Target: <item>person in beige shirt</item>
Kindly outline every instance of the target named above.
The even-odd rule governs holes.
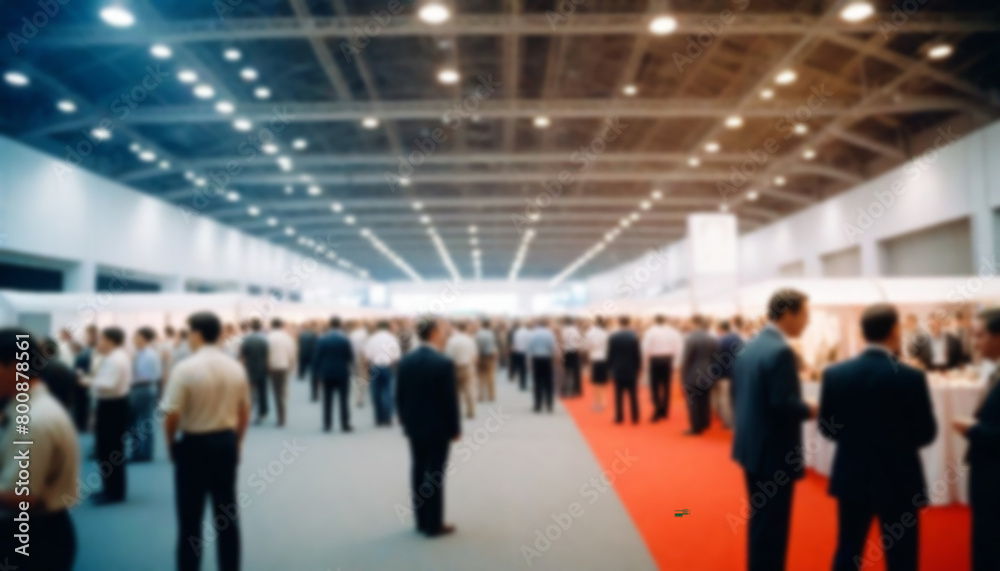
[[[225,520],[229,525],[219,527],[216,544],[220,569],[239,569],[240,539],[236,480],[241,444],[249,422],[250,410],[249,381],[242,366],[217,346],[222,327],[219,318],[213,313],[206,312],[193,314],[188,320],[190,329],[189,340],[193,354],[173,368],[162,405],[165,412],[164,426],[171,459],[175,465],[175,488],[179,527],[178,542],[178,569],[199,569],[202,544],[189,539],[201,537],[206,496],[210,496],[213,508],[212,521]]]

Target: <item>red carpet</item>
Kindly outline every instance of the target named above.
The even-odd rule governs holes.
[[[688,426],[684,400],[676,390],[671,398],[670,420],[650,425],[651,407],[648,392],[640,392],[641,424],[613,425],[613,394],[609,387],[609,405],[601,414],[592,411],[592,395],[563,401],[601,466],[610,471],[618,451],[638,458],[615,478],[614,487],[661,570],[743,570],[746,565],[746,529],[747,499],[741,468],[730,459],[731,435],[715,418],[711,430],[699,437],[686,437],[681,434]],[[795,489],[788,570],[830,570],[836,543],[836,503],[826,492],[827,478],[811,472]],[[924,509],[921,516],[920,543],[921,570],[970,570],[970,514],[967,507],[957,506]],[[884,558],[873,530],[864,554],[869,562],[863,570],[885,570]],[[675,510],[688,509],[691,515],[674,517]]]

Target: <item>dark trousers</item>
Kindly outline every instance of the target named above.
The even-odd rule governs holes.
[[[972,513],[972,571],[984,571],[1000,569],[1000,510],[1000,489],[997,484],[1000,480],[1000,470],[972,465],[969,474],[970,505]]]
[[[74,394],[74,404],[73,417],[74,423],[79,433],[84,433],[88,431],[90,422],[91,404],[89,387],[81,385],[76,385],[73,390]]]
[[[745,478],[748,491],[748,499],[754,507],[754,494],[760,494],[766,499],[760,508],[753,507],[748,521],[748,571],[781,571],[785,570],[794,481],[787,482],[783,485],[778,485],[774,480],[774,474],[759,475],[745,472]],[[774,490],[774,496],[768,497],[767,491]]]
[[[185,434],[174,444],[175,486],[175,498],[179,527],[177,548],[178,566],[179,571],[193,571],[199,569],[202,551],[213,544],[202,539],[202,527],[206,497],[210,497],[213,512],[211,520],[217,536],[215,542],[217,553],[218,568],[222,571],[237,571],[240,566],[239,508],[236,496],[236,473],[238,461],[238,445],[236,433],[231,430],[202,434]]]
[[[564,381],[561,393],[564,396],[578,396],[582,394],[581,377],[581,365],[579,352],[575,351],[568,351],[563,354],[564,374]]]
[[[322,382],[317,375],[309,373],[310,375],[311,395],[311,399],[314,403],[320,399],[320,386]]]
[[[254,399],[256,401],[257,417],[262,418],[266,417],[269,411],[268,400],[268,378],[266,375],[256,379],[251,379],[251,382]]]
[[[917,571],[919,535],[918,510],[909,496],[897,498],[890,498],[881,505],[874,505],[868,502],[846,501],[842,499],[838,501],[839,532],[837,549],[834,560],[833,571],[856,571],[866,565],[858,565],[859,560],[863,562],[867,552],[864,548],[872,520],[875,516],[879,518],[882,540],[879,546],[880,559],[883,548],[888,571]],[[912,527],[908,527],[905,523],[912,523]]]
[[[532,360],[532,369],[534,388],[534,410],[537,412],[541,411],[543,404],[546,410],[551,412],[553,408],[553,393],[554,389],[553,384],[553,359],[550,357],[534,357]]]
[[[123,436],[128,430],[130,411],[129,397],[107,399],[98,399],[97,404],[95,434],[95,444],[97,460],[101,464],[100,471],[103,481],[103,493],[113,499],[124,499],[126,494],[126,473]]]
[[[637,390],[637,379],[633,378],[627,379],[622,379],[614,378],[615,392],[616,422],[622,422],[624,418],[623,402],[624,396],[628,395],[631,411],[632,422],[636,424],[639,420],[639,412]]]
[[[46,513],[35,510],[28,512],[30,531],[29,557],[25,557],[13,550],[21,545],[20,541],[14,538],[14,534],[21,533],[18,529],[19,522],[14,521],[14,514],[5,515],[0,525],[0,549],[3,557],[1,569],[24,571],[72,571],[77,548],[76,535],[68,510]]]
[[[391,425],[393,414],[392,373],[390,367],[371,366],[370,371],[370,385],[371,395],[375,418],[375,422],[377,426]]]
[[[520,386],[521,390],[525,390],[527,387],[527,366],[526,356],[524,353],[516,352],[512,352],[511,355],[510,370],[512,375],[516,375]]]
[[[443,523],[444,501],[444,466],[447,460],[450,445],[449,441],[409,439],[411,455],[411,491],[417,531],[433,532],[441,528]]]
[[[693,432],[699,433],[707,429],[710,424],[711,387],[705,388],[685,384],[684,388],[687,398],[687,403],[689,415],[690,425]]]
[[[334,395],[338,395],[340,421],[342,430],[350,429],[349,388],[349,383],[347,379],[335,380],[327,379],[322,382],[323,394],[323,399],[322,403],[323,411],[323,425],[325,430],[330,430],[332,427],[332,412]]]
[[[275,402],[275,406],[277,410],[277,426],[284,426],[286,417],[287,383],[289,372],[288,370],[272,370],[270,373],[270,378],[273,390]]]
[[[157,405],[157,383],[148,382],[132,386],[129,397],[131,413],[130,424],[130,436],[132,440],[132,455],[131,460],[138,461],[151,461],[153,457],[154,443],[159,434],[155,417],[155,409]]]
[[[649,369],[651,393],[654,410],[654,416],[657,418],[668,418],[669,414],[670,391],[672,372],[672,356],[666,356],[664,357],[651,357],[649,360]]]

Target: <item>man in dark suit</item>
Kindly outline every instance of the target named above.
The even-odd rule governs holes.
[[[802,400],[796,357],[786,339],[798,337],[808,324],[809,312],[807,295],[794,290],[778,290],[768,303],[768,316],[771,323],[749,342],[736,359],[734,381],[737,385],[733,458],[744,468],[748,494],[754,506],[748,522],[748,568],[752,571],[782,571],[785,566],[794,481],[803,478],[804,460],[802,456],[802,421],[815,416],[816,405]],[[755,494],[766,499],[758,509],[754,500]]]
[[[314,358],[315,349],[318,340],[317,325],[310,321],[303,323],[298,336],[298,357],[299,369],[298,374],[301,380],[307,380],[307,375]],[[311,399],[314,403],[319,400],[318,379],[312,376],[309,380],[311,387]]]
[[[919,509],[926,504],[926,485],[918,450],[934,441],[937,429],[925,373],[897,361],[902,342],[898,311],[891,305],[880,304],[868,308],[862,316],[861,327],[869,347],[856,358],[830,366],[824,371],[819,416],[819,432],[838,443],[828,492],[838,499],[839,529],[838,544],[833,571],[856,571],[873,517],[878,516],[883,530],[883,545],[892,545],[885,552],[889,571],[916,571],[918,559]]]
[[[322,386],[323,427],[325,432],[330,432],[332,427],[332,403],[335,392],[339,399],[341,427],[343,432],[351,432],[349,407],[350,369],[354,361],[353,347],[348,337],[342,330],[342,322],[338,316],[330,319],[330,330],[317,341],[313,354],[312,375]]]
[[[911,352],[921,363],[926,370],[941,371],[957,368],[962,364],[962,354],[961,341],[955,336],[950,333],[943,331],[940,320],[932,317],[928,323],[928,334],[918,335],[911,344]]]
[[[966,461],[969,465],[969,496],[972,515],[972,571],[983,571],[1000,569],[1000,500],[1000,365],[989,378],[984,395],[975,413],[975,419],[956,419],[953,426],[968,439],[969,445]],[[1000,309],[990,309],[982,312],[975,333],[976,348],[982,357],[1000,364]]]
[[[642,368],[642,361],[640,341],[635,332],[629,328],[630,320],[628,316],[619,317],[619,329],[609,337],[607,359],[608,367],[615,385],[616,413],[615,424],[621,424],[624,420],[623,399],[627,392],[630,403],[632,422],[636,425],[639,421],[639,414],[637,392],[637,384]]]
[[[454,526],[443,523],[444,477],[450,442],[460,438],[461,429],[455,367],[453,361],[442,353],[445,342],[445,333],[442,323],[434,316],[419,319],[416,329],[422,345],[402,358],[398,367],[396,401],[400,422],[409,441],[412,461],[411,476],[411,489],[417,530],[431,537],[449,534],[455,530]]]
[[[690,426],[685,435],[698,435],[709,427],[711,418],[711,390],[722,371],[720,365],[713,366],[713,361],[718,351],[718,341],[707,331],[708,323],[703,316],[697,315],[692,318],[693,329],[685,340],[682,359],[682,384],[687,398]]]
[[[260,425],[268,413],[268,342],[261,330],[263,325],[259,319],[255,318],[250,320],[251,333],[244,338],[240,348],[240,359],[244,366],[257,407],[257,417],[255,423]]]

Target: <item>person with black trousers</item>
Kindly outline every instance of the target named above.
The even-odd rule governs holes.
[[[892,545],[884,551],[889,571],[916,571],[918,567],[919,509],[927,504],[926,487],[919,450],[934,441],[937,431],[926,374],[899,362],[898,357],[903,347],[898,311],[892,305],[878,304],[866,309],[861,320],[863,335],[869,346],[856,358],[830,366],[823,373],[819,415],[819,432],[837,443],[828,492],[838,499],[839,534],[833,569],[837,571],[856,571],[873,518],[877,516],[881,522],[883,545]]]
[[[577,397],[582,395],[581,368],[580,352],[583,338],[572,317],[564,317],[560,338],[562,343],[564,379],[560,392],[562,397]]]
[[[928,323],[928,333],[918,337],[916,341],[911,344],[911,350],[915,357],[923,366],[926,370],[935,371],[943,371],[958,368],[962,363],[962,348],[959,338],[943,330],[941,321],[932,317]]]
[[[807,295],[789,289],[776,292],[768,303],[769,324],[749,342],[736,359],[734,381],[739,388],[736,394],[736,423],[732,457],[743,467],[749,497],[752,502],[755,494],[764,494],[767,499],[762,506],[751,511],[748,524],[748,570],[753,571],[783,571],[785,567],[794,483],[804,477],[804,459],[802,455],[802,422],[816,415],[817,405],[802,400],[796,355],[786,339],[799,337],[809,322],[809,309]]]
[[[109,327],[102,330],[97,345],[98,352],[103,355],[99,368],[89,384],[93,387],[97,398],[95,433],[96,458],[99,463],[103,484],[102,492],[94,497],[96,504],[110,504],[124,501],[126,496],[126,473],[124,435],[128,430],[130,415],[129,395],[132,383],[132,360],[123,347],[125,336],[123,330],[117,327]]]
[[[332,407],[334,394],[338,394],[341,428],[342,432],[351,432],[349,402],[351,368],[355,357],[351,342],[342,329],[342,322],[338,316],[330,319],[330,330],[317,341],[311,365],[313,377],[322,385],[323,428],[328,433],[332,428]]]
[[[260,424],[269,413],[268,400],[268,386],[269,370],[268,365],[269,347],[267,339],[262,330],[262,322],[256,318],[250,320],[251,333],[244,338],[239,351],[240,359],[245,369],[252,390],[253,398],[256,402],[257,414],[256,423]]]
[[[298,336],[298,359],[299,367],[298,374],[301,380],[306,380],[309,367],[313,361],[314,352],[318,338],[315,326],[312,322],[305,322],[301,327]],[[316,400],[317,395],[313,394],[313,400]]]
[[[654,412],[651,422],[669,418],[671,382],[675,360],[679,357],[683,344],[683,337],[674,327],[668,324],[664,315],[657,315],[654,319],[654,324],[644,333],[642,341],[642,351],[648,364],[650,391],[652,399]]]
[[[90,325],[85,328],[85,339],[84,346],[77,352],[73,366],[76,373],[77,382],[74,391],[74,399],[75,407],[73,419],[77,429],[81,434],[86,432],[90,429],[91,406],[90,388],[82,381],[91,374],[98,337],[98,331],[96,326]]]
[[[715,383],[721,373],[721,367],[714,364],[718,351],[718,341],[707,331],[708,323],[704,317],[697,315],[692,318],[693,328],[684,343],[681,366],[682,370],[682,386],[685,392],[689,416],[690,427],[684,434],[689,435],[699,435],[711,425],[711,392]]]
[[[409,442],[412,462],[410,484],[417,531],[431,538],[452,533],[456,527],[443,522],[445,469],[451,442],[460,439],[461,428],[456,376],[454,363],[442,353],[446,339],[442,323],[435,317],[424,317],[418,321],[417,332],[422,344],[402,359],[398,366],[396,400],[399,418]]]
[[[208,545],[202,540],[202,527],[207,497],[211,499],[213,526],[216,532],[217,567],[222,571],[237,571],[240,567],[240,517],[236,486],[240,451],[249,421],[251,404],[248,379],[243,368],[217,346],[222,329],[221,321],[214,313],[202,312],[189,316],[189,340],[193,353],[172,369],[163,402],[165,435],[175,474],[175,500],[178,522],[177,553],[179,571],[197,571],[202,553]],[[296,456],[301,450],[293,442],[290,446],[286,441],[284,450]]]
[[[1000,479],[1000,366],[998,366],[988,380],[985,391],[972,419],[956,419],[952,426],[967,438],[969,443],[966,461],[969,466],[969,503],[972,513],[972,571],[992,571],[1000,569]],[[974,334],[976,348],[982,357],[1000,365],[1000,308],[981,312]]]
[[[630,402],[632,423],[636,425],[639,421],[639,411],[637,391],[637,384],[642,368],[642,358],[639,339],[636,333],[629,327],[630,321],[629,316],[623,316],[619,318],[619,329],[610,335],[608,343],[607,363],[615,386],[616,424],[620,424],[624,421],[623,400],[627,393]]]

